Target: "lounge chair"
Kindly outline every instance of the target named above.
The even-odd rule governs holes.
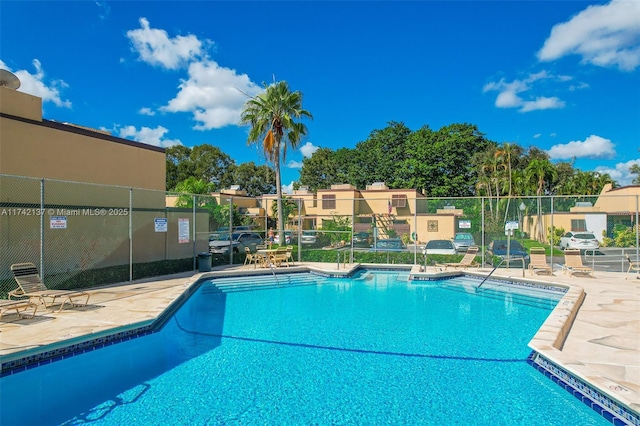
[[[57,299],[62,299],[58,313],[62,310],[67,302],[75,307],[88,305],[90,294],[85,291],[77,290],[51,290],[46,287],[40,278],[37,268],[33,263],[20,263],[18,264],[13,264],[10,268],[19,287],[8,293],[9,298],[16,298],[27,297],[30,299],[36,299],[47,308],[55,304]],[[84,299],[84,301],[77,302],[78,299]],[[47,299],[51,299],[49,304],[47,304]]]
[[[22,318],[34,318],[37,311],[38,306],[30,301],[29,299],[23,300],[6,300],[2,299],[4,300],[0,300],[0,320],[7,311],[13,311]],[[30,314],[25,314],[25,312],[33,310]]]
[[[629,267],[627,273],[634,272],[640,272],[640,261],[637,260],[633,262],[628,254],[625,254],[626,259],[629,263]]]
[[[569,273],[569,275],[573,275],[577,273],[587,275],[593,276],[593,268],[583,265],[582,261],[581,252],[579,249],[565,249],[564,254],[565,262],[562,269],[565,273]]]
[[[474,261],[479,249],[477,246],[472,246],[468,248],[466,253],[460,262],[446,263],[437,264],[434,266],[446,269],[450,267],[455,268],[461,268],[478,267],[481,265]]]
[[[544,273],[542,274],[552,275],[552,267],[547,263],[545,250],[544,247],[532,247],[530,250],[530,257],[529,270],[531,275]]]

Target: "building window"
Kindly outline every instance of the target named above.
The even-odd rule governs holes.
[[[571,231],[574,232],[583,232],[587,231],[586,225],[586,221],[583,219],[572,219],[571,222]]]
[[[402,208],[406,207],[407,203],[407,196],[403,194],[398,194],[400,195],[392,195],[392,199],[391,202],[392,207],[401,208]]]
[[[322,209],[336,209],[336,196],[334,195],[322,195]]]

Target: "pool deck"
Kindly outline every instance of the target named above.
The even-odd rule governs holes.
[[[568,287],[568,291],[528,345],[543,356],[596,388],[609,397],[620,402],[637,414],[640,412],[640,282],[639,275],[597,271],[594,278],[564,275],[559,269],[551,276],[526,274],[525,280],[546,285],[551,284]],[[68,307],[59,312],[40,307],[34,319],[21,319],[13,314],[5,314],[0,321],[0,358],[2,363],[111,334],[115,331],[130,330],[150,325],[169,307],[197,284],[198,280],[205,277],[272,273],[268,270],[237,266],[216,268],[209,272],[192,272],[90,289],[91,298],[87,307],[76,308]],[[305,263],[289,268],[278,268],[278,273],[309,270],[331,274],[345,274],[358,266],[315,263]],[[523,279],[522,269],[499,269],[492,277],[514,281]],[[421,274],[428,276],[440,275],[441,271],[429,268]],[[470,269],[470,274],[487,274],[491,269]]]

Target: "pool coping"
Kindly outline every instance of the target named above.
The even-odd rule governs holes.
[[[484,278],[486,272],[468,270],[423,272],[418,265],[351,264],[349,268],[335,269],[310,265],[301,265],[269,271],[262,270],[240,269],[215,271],[191,275],[184,288],[156,317],[121,327],[105,329],[99,332],[59,341],[54,344],[29,349],[2,356],[1,376],[12,374],[120,342],[143,336],[158,330],[177,308],[200,287],[201,283],[210,279],[239,276],[273,274],[284,274],[292,272],[310,272],[322,276],[339,277],[348,276],[360,269],[391,270],[401,270],[409,272],[409,280],[434,280],[464,275]],[[601,398],[595,398],[597,408],[593,408],[614,424],[627,424],[640,426],[640,414],[631,408],[632,401],[621,398],[619,393],[608,391],[607,386],[615,391],[619,389],[620,384],[610,381],[603,383],[594,382],[594,375],[585,374],[586,366],[582,365],[577,369],[570,367],[576,362],[563,356],[561,349],[585,296],[584,290],[581,286],[517,277],[508,277],[507,282],[566,289],[566,293],[540,328],[529,344],[533,351],[529,361],[534,367],[572,393],[584,396],[596,392]],[[574,380],[565,380],[568,376]]]

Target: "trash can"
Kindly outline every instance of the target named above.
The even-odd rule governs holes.
[[[211,253],[207,252],[202,252],[198,254],[198,268],[199,272],[207,272],[211,271],[212,261],[212,257]]]

